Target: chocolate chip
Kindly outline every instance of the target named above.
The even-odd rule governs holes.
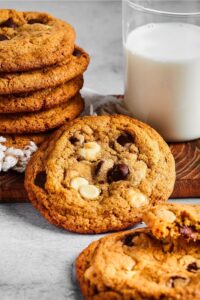
[[[8,37],[2,34],[0,34],[0,41],[10,40],[8,38]]]
[[[187,270],[190,272],[196,272],[200,270],[200,266],[199,268],[196,262],[193,262],[191,263],[187,266]]]
[[[81,57],[82,53],[80,50],[76,49],[75,49],[73,53],[73,56],[80,57]]]
[[[15,28],[19,26],[14,22],[12,18],[10,18],[0,24],[0,27],[2,27]]]
[[[123,240],[123,244],[129,247],[135,246],[134,245],[134,240],[133,242],[134,237],[140,236],[139,235],[139,233],[132,233],[134,234],[129,234],[124,237]]]
[[[100,170],[102,165],[104,162],[103,160],[102,160],[97,163],[99,164],[97,164],[95,169],[94,172],[95,175],[98,175],[99,171]]]
[[[114,167],[109,170],[107,174],[107,177],[108,183],[117,182],[115,181],[125,180],[127,177],[129,173],[129,169],[127,165],[122,163],[123,164],[118,164],[114,165]]]
[[[133,237],[136,235],[134,234],[129,234],[125,236],[123,240],[123,244],[129,247],[132,247],[134,245],[132,239],[133,241]]]
[[[188,280],[187,279],[187,278],[180,276],[174,276],[170,277],[170,278],[168,283],[171,288],[176,288],[177,286],[181,286],[185,285]]]
[[[34,24],[39,23],[40,24],[44,24],[44,23],[41,19],[37,18],[39,19],[36,18],[34,19],[27,20],[29,21],[27,23],[31,25]]]
[[[195,231],[195,229],[191,226],[192,227],[187,226],[184,226],[180,227],[179,231],[182,236],[186,238],[190,238],[194,235]]]
[[[42,171],[37,174],[34,182],[35,184],[36,185],[43,189],[45,188],[46,179],[47,175],[46,177],[46,172]]]
[[[79,141],[76,137],[73,136],[69,138],[69,141],[74,145]]]
[[[117,139],[117,141],[120,145],[124,146],[128,143],[134,143],[134,138],[130,133],[126,132],[122,133]]]

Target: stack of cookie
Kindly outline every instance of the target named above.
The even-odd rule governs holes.
[[[83,74],[89,63],[89,56],[84,50],[75,45],[75,32],[72,26],[45,13],[19,12],[12,10],[0,10],[0,121],[0,135],[6,137],[8,146],[23,147],[31,141],[37,144],[41,143],[51,130],[60,126],[66,122],[75,118],[83,111],[84,106],[84,102],[79,92],[83,84]]]

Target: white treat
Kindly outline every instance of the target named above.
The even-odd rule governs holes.
[[[91,200],[95,200],[100,195],[100,191],[99,188],[93,185],[84,185],[79,188],[79,190],[80,194],[86,199]]]
[[[139,207],[144,206],[149,204],[149,200],[148,199],[145,195],[138,191],[133,190],[129,190],[127,194],[127,198],[131,206],[132,206],[136,208],[141,208]]]
[[[94,142],[89,142],[84,144],[83,148],[80,149],[79,152],[80,155],[87,160],[91,161],[92,160],[96,160],[97,157],[101,150],[101,146],[98,143]]]
[[[72,179],[70,183],[71,187],[77,190],[79,190],[80,187],[86,185],[88,185],[89,184],[87,180],[85,178],[81,177],[76,177]]]
[[[157,216],[165,221],[170,222],[168,223],[173,223],[176,219],[176,215],[171,211],[163,208],[158,210],[157,209],[156,214]]]

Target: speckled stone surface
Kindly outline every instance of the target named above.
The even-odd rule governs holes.
[[[72,265],[75,258],[91,241],[98,239],[101,235],[82,235],[69,233],[63,230],[58,229],[46,222],[30,204],[2,204],[0,207],[0,235],[1,239],[0,246],[0,299],[3,300],[67,300],[82,300],[77,287],[72,278]],[[65,19],[72,23],[76,29],[77,33],[77,44],[81,45],[91,56],[91,63],[85,77],[85,87],[93,89],[101,93],[110,94],[114,93],[119,94],[123,92],[123,71],[122,67],[123,63],[121,33],[121,5],[120,1],[58,1],[60,0],[48,1],[27,0],[25,1],[0,1],[1,8],[5,8],[10,7],[23,10],[35,10],[46,11],[54,14],[58,17]],[[188,202],[200,203],[200,199]]]

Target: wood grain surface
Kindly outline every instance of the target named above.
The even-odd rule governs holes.
[[[175,186],[173,193],[171,197],[174,198],[197,197],[200,197],[200,139],[191,142],[183,143],[170,144],[170,147],[175,158],[176,164],[176,168],[177,178]],[[14,172],[9,172],[7,173],[0,173],[0,202],[28,202],[27,195],[23,185],[24,179],[24,175]]]
[[[170,145],[171,150],[175,158],[176,164],[176,182],[174,190],[172,197],[178,197],[176,198],[185,197],[200,197],[200,139],[185,143],[178,143]]]

